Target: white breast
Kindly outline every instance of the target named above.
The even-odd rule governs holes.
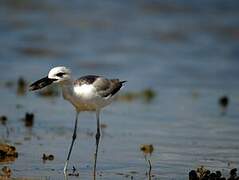
[[[80,86],[75,86],[74,88],[74,92],[79,98],[87,100],[94,99],[97,95],[96,88],[92,85],[85,84]]]

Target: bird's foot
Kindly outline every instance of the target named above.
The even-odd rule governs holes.
[[[64,175],[67,175],[67,171],[68,161],[65,162],[64,170],[63,171]]]
[[[67,169],[64,168],[63,172],[65,176],[66,174],[67,176]]]

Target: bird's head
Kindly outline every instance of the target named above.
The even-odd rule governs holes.
[[[71,78],[71,71],[65,67],[63,66],[58,66],[60,67],[55,67],[50,70],[47,76],[35,82],[30,85],[29,90],[33,91],[36,90],[40,89],[49,85],[53,83],[57,83],[60,84],[70,80]]]

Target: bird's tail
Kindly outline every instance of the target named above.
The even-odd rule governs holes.
[[[124,81],[120,81],[121,84],[123,84],[127,82],[125,79]]]

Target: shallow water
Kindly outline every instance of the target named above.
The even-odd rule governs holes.
[[[152,174],[161,179],[186,179],[187,175],[190,170],[203,164],[211,170],[222,169],[224,174],[228,174],[228,169],[238,167],[239,161],[238,121],[239,93],[239,85],[238,81],[239,71],[239,25],[238,21],[239,5],[237,1],[222,1],[218,0],[186,2],[182,0],[164,1],[94,1],[94,3],[87,1],[45,1],[25,0],[18,3],[14,0],[2,0],[0,4],[0,64],[1,68],[0,93],[0,114],[8,116],[7,125],[0,128],[1,139],[15,145],[20,156],[13,162],[7,164],[13,170],[13,177],[26,177],[40,179],[63,179],[62,171],[72,133],[74,118],[74,112],[70,104],[64,101],[60,97],[50,98],[43,98],[34,93],[28,92],[23,96],[16,95],[16,86],[6,88],[5,83],[9,81],[16,81],[21,75],[29,82],[35,81],[45,75],[51,67],[59,65],[69,66],[76,77],[87,74],[98,74],[113,78],[117,77],[128,81],[122,92],[132,91],[137,92],[147,88],[152,88],[157,94],[156,98],[147,103],[139,99],[131,102],[117,101],[103,111],[101,115],[101,122],[107,124],[100,144],[98,165],[99,179],[128,179],[132,176],[136,179],[148,179],[145,175],[148,167],[140,150],[140,144],[153,144],[155,149],[151,157],[153,169]],[[90,113],[81,113],[78,136],[72,155],[69,167],[75,166],[80,175],[80,179],[92,179],[92,171],[94,147],[95,143],[94,135],[96,128],[95,114]],[[223,95],[229,95],[230,103],[226,115],[222,116],[218,102],[218,98]],[[25,116],[25,112],[35,112],[35,125],[31,128],[26,128],[20,119]],[[53,154],[56,159],[43,163],[41,158],[43,153]],[[79,177],[69,177],[69,179],[76,179]],[[1,162],[0,166],[7,165]]]

